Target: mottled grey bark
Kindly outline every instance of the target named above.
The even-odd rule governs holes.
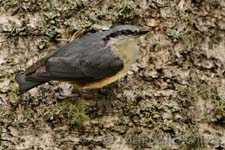
[[[155,150],[184,149],[225,149],[225,66],[225,0],[219,0],[106,0],[98,0],[94,1],[82,0],[0,0],[0,149],[42,149],[46,150],[83,149],[151,149]],[[88,32],[94,32],[107,29],[118,24],[134,24],[149,28],[149,33],[140,43],[140,57],[126,77],[115,83],[100,90],[84,91],[73,91],[73,97],[69,97],[72,91],[70,86],[64,83],[52,82],[41,86],[20,97],[16,95],[18,88],[14,80],[15,72],[23,69],[66,42],[62,39],[68,39],[77,31],[84,29]]]

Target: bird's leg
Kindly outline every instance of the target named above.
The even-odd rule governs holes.
[[[96,97],[95,91],[94,93],[92,90],[82,90],[80,86],[78,84],[74,84],[73,82],[72,87],[71,91],[72,89],[71,94],[71,95],[66,96],[66,98],[70,98],[68,99],[75,98],[79,98],[90,99],[94,99],[92,98]]]
[[[98,102],[97,100],[98,113],[103,114],[101,113],[108,114],[112,114],[113,112],[113,102],[115,98],[116,100],[116,96],[115,94],[116,92],[112,89],[116,89],[118,86],[118,84],[117,83],[113,83],[109,85],[100,89],[96,89],[95,93],[96,91],[98,98],[97,96]]]
[[[66,97],[68,98],[72,98],[81,97],[81,95],[80,86],[76,84],[72,84],[71,91],[71,95],[69,96]]]

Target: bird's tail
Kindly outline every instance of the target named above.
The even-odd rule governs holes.
[[[44,81],[29,81],[25,79],[25,73],[23,72],[18,72],[16,75],[15,79],[19,86],[19,95],[21,95],[31,89],[37,86],[46,82],[47,81],[42,82]]]

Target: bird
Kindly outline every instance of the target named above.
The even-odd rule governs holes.
[[[118,25],[105,31],[87,34],[82,36],[81,37],[70,42],[50,53],[23,71],[18,71],[16,74],[15,79],[19,86],[18,93],[20,96],[33,88],[50,81],[57,81],[68,82],[73,85],[74,88],[79,89],[98,89],[103,87],[123,77],[130,69],[132,64],[136,61],[138,54],[139,48],[138,43],[141,36],[147,33],[147,30],[145,30],[139,26],[133,25]]]

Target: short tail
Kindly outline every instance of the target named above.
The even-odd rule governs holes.
[[[23,72],[18,72],[16,75],[15,79],[19,86],[19,95],[21,95],[28,91],[29,90],[41,84],[46,83],[42,81],[43,82],[35,81],[29,81],[25,79],[25,73]]]

